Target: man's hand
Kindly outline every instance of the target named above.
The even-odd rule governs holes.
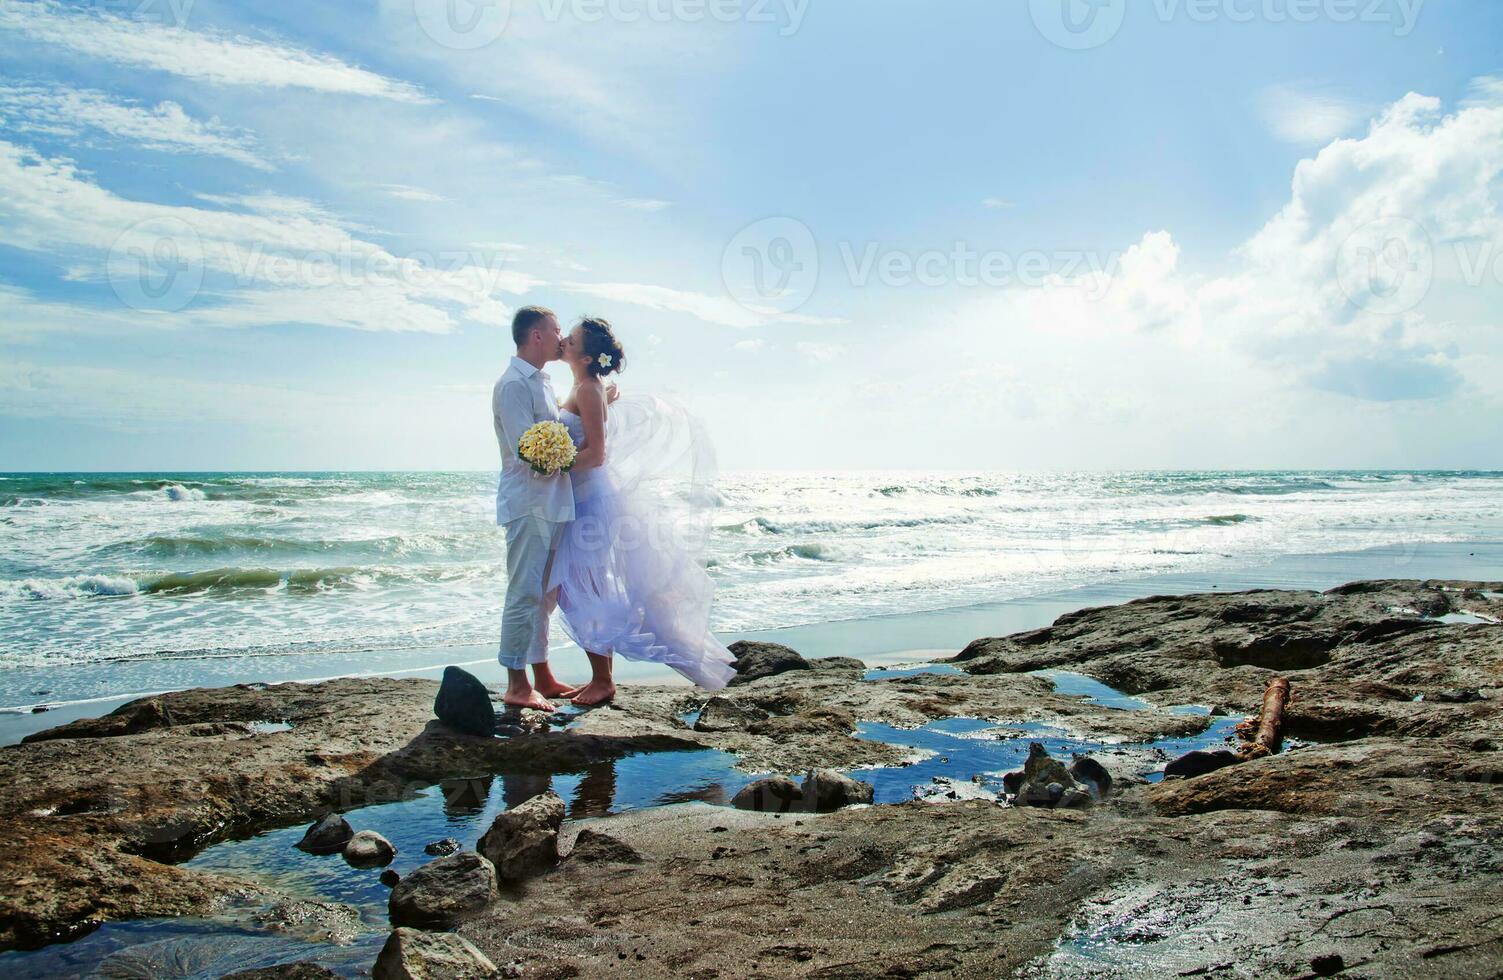
[[[611,383],[606,386],[605,392],[607,405],[613,404],[620,396],[619,386],[615,383]]]

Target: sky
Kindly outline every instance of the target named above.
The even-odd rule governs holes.
[[[1474,0],[1004,0],[303,0],[295,5],[191,0],[0,0],[0,470],[494,469],[489,391],[511,356],[510,314],[524,304],[608,317],[628,352],[623,389],[675,396],[704,418],[726,470],[804,469],[1503,468],[1503,180],[1503,4]]]

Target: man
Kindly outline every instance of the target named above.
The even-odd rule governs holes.
[[[559,420],[557,400],[543,367],[561,356],[562,334],[554,312],[537,306],[517,310],[511,329],[517,352],[493,390],[493,422],[503,460],[497,496],[497,523],[506,528],[508,585],[503,613],[499,660],[509,673],[505,704],[550,711],[554,709],[547,697],[569,697],[575,691],[554,678],[548,663],[548,629],[553,600],[545,594],[545,581],[550,557],[562,527],[575,518],[571,478],[566,472],[542,477],[516,455],[519,442],[526,430],[538,422]],[[533,668],[533,682],[529,682],[526,666]]]

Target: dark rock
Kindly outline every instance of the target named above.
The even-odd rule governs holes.
[[[744,684],[761,678],[773,676],[792,670],[811,670],[810,663],[794,650],[780,644],[749,641],[739,641],[728,648],[737,658],[734,666],[738,675],[729,682],[733,685]]]
[[[701,709],[694,725],[694,730],[702,732],[719,732],[744,730],[750,723],[767,719],[768,713],[758,708],[750,706],[743,706],[723,696],[716,696],[709,699]]]
[[[1004,785],[1015,785],[1013,804],[1046,807],[1073,807],[1089,805],[1093,799],[1089,789],[1074,778],[1062,763],[1050,756],[1040,743],[1031,743],[1028,757],[1021,772],[1004,776]]]
[[[1339,954],[1322,954],[1311,959],[1310,964],[1311,971],[1319,976],[1333,976],[1345,969],[1344,958]]]
[[[744,810],[779,813],[802,809],[803,794],[801,784],[786,776],[775,775],[757,780],[749,784],[736,793],[731,803],[734,807]]]
[[[854,657],[831,657],[817,658],[806,660],[809,668],[815,670],[835,670],[866,671],[866,663]]]
[[[1167,763],[1163,772],[1166,777],[1191,778],[1221,769],[1242,761],[1237,754],[1228,750],[1195,750]]]
[[[380,883],[389,888],[395,887],[401,879],[400,874],[391,868],[383,870],[379,878]]]
[[[569,860],[591,863],[619,863],[634,864],[641,863],[643,859],[641,853],[623,841],[598,831],[587,828],[580,831],[576,839],[574,847],[569,856]]]
[[[819,812],[830,812],[851,805],[873,803],[875,789],[869,784],[854,779],[834,770],[826,769],[810,770],[801,787],[804,809]]]
[[[354,835],[353,829],[343,817],[336,813],[329,813],[313,824],[296,846],[307,853],[321,855],[341,852]]]
[[[1112,778],[1109,772],[1100,762],[1087,756],[1076,756],[1069,767],[1068,772],[1078,781],[1087,781],[1095,785],[1098,798],[1104,799],[1110,794],[1112,787]]]
[[[379,867],[390,863],[396,855],[397,851],[394,845],[380,834],[369,830],[363,830],[353,835],[343,848],[343,856],[348,863],[356,867]]]
[[[843,708],[832,706],[820,706],[807,711],[800,711],[787,715],[775,716],[748,724],[746,729],[749,733],[777,738],[782,737],[828,734],[835,735],[845,735],[855,731],[856,721],[853,715]]]
[[[31,713],[36,714],[45,713],[52,709],[47,705],[38,705],[31,708]]]
[[[451,933],[430,933],[408,928],[398,928],[392,933],[383,947],[372,969],[373,980],[480,980],[498,975],[497,968],[482,952],[466,939]]]
[[[554,866],[559,861],[558,832],[565,814],[565,804],[558,795],[550,791],[534,797],[521,804],[498,815],[490,828],[477,842],[477,850],[494,864],[497,873],[502,880],[519,880],[533,876]]]
[[[270,967],[241,971],[223,976],[220,980],[338,980],[339,974],[310,961],[301,961],[293,963],[275,965]]]
[[[473,852],[462,852],[429,863],[405,875],[392,890],[388,905],[393,925],[448,930],[467,917],[483,910],[499,898],[495,867],[485,857]]]
[[[450,666],[445,668],[440,687],[434,702],[434,714],[444,723],[455,730],[472,735],[487,736],[492,734],[496,726],[495,710],[492,705],[489,692],[478,678],[458,667]]]
[[[424,850],[426,854],[434,856],[447,856],[458,852],[461,847],[460,842],[454,838],[445,838],[440,840],[432,842],[425,846]]]
[[[1461,704],[1470,703],[1486,700],[1484,696],[1478,689],[1472,688],[1445,690],[1430,695],[1430,700],[1440,703],[1457,703]]]

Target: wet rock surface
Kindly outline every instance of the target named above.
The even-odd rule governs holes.
[[[452,934],[434,934],[406,928],[399,928],[393,932],[379,955],[372,972],[374,980],[486,980],[497,975],[496,966],[467,940]]]
[[[744,672],[715,711],[738,720],[723,730],[694,730],[688,721],[710,698],[679,686],[624,686],[615,705],[505,739],[460,735],[433,719],[434,682],[366,679],[166,694],[108,721],[77,722],[0,753],[0,856],[15,882],[0,895],[0,945],[25,946],[72,936],[102,919],[208,914],[225,898],[266,887],[163,862],[215,840],[401,797],[415,787],[485,772],[577,773],[594,762],[658,751],[721,748],[750,773],[900,765],[911,752],[858,734],[865,722],[912,728],[940,719],[982,718],[1027,734],[1037,722],[1107,746],[1085,762],[1062,755],[1033,767],[1045,784],[1098,790],[1091,808],[1008,806],[952,782],[924,802],[776,813],[694,803],[563,822],[555,847],[569,858],[501,894],[483,883],[430,890],[461,909],[422,919],[450,924],[492,962],[519,976],[894,976],[1025,976],[1495,976],[1503,967],[1503,712],[1503,627],[1434,617],[1499,612],[1498,583],[1378,582],[1318,593],[1285,591],[1161,597],[1065,615],[1048,629],[974,642],[953,661],[964,675],[920,674],[867,681],[850,665]],[[1204,732],[1211,716],[1167,710],[1186,703],[1251,715],[1271,677],[1288,676],[1295,692],[1284,719],[1292,747],[1282,753],[1183,776],[1142,776],[1174,758],[1141,743]],[[1121,709],[1057,692],[1041,670],[1072,670],[1151,703]],[[258,735],[248,726],[266,718],[287,719],[292,730]],[[803,800],[804,783],[784,776],[786,798]],[[433,865],[404,873],[395,894]],[[440,861],[483,861],[468,851]]]
[[[566,810],[564,801],[554,793],[547,791],[499,814],[475,847],[494,867],[501,880],[518,881],[542,873],[555,865],[559,858],[558,835]]]
[[[462,853],[434,860],[403,877],[392,890],[388,904],[393,925],[435,929],[449,929],[464,919],[485,909],[499,898],[496,869],[489,860],[473,852]]]

